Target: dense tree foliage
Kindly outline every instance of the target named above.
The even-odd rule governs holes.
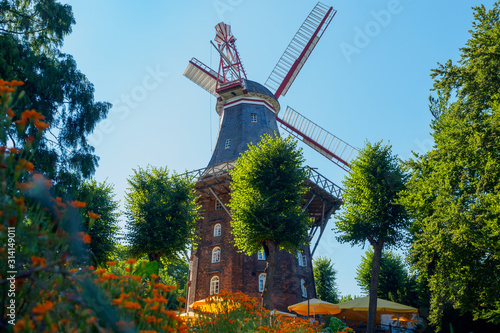
[[[14,79],[24,81],[25,97],[18,102],[18,109],[35,109],[43,115],[50,127],[41,138],[37,138],[35,143],[36,151],[37,168],[55,181],[57,193],[72,192],[82,180],[93,175],[98,164],[98,158],[93,154],[94,149],[87,141],[86,136],[92,132],[98,122],[106,117],[111,104],[94,101],[94,87],[78,69],[75,61],[72,56],[61,52],[58,48],[62,45],[64,37],[71,33],[71,27],[75,22],[70,5],[51,0],[1,0],[0,5],[0,78],[7,80]],[[21,145],[21,138],[16,131],[9,131],[7,139],[12,144]],[[32,129],[32,134],[36,134],[36,129]]]
[[[374,251],[370,288],[370,307],[368,315],[368,332],[374,332],[376,311],[377,293],[381,257],[384,246],[394,246],[400,244],[404,239],[404,230],[408,228],[409,220],[407,214],[403,206],[397,203],[400,193],[405,187],[405,176],[396,157],[392,155],[390,146],[383,146],[380,142],[372,144],[368,142],[351,164],[351,172],[345,178],[343,182],[344,194],[343,198],[344,204],[343,210],[337,216],[334,230],[340,233],[338,240],[343,243],[347,242],[353,245],[363,245],[368,240]]]
[[[93,265],[97,266],[101,266],[107,261],[111,260],[116,250],[116,246],[118,242],[118,233],[120,229],[118,221],[120,215],[119,210],[119,203],[114,198],[113,188],[111,184],[105,182],[99,183],[94,180],[84,182],[80,187],[79,186],[76,198],[81,201],[86,203],[86,207],[82,210],[83,230],[89,233],[91,240],[90,247],[91,253],[90,257]],[[98,214],[99,218],[92,218],[93,214]]]
[[[263,304],[268,309],[274,309],[272,299],[277,255],[280,248],[295,254],[301,244],[305,244],[309,223],[308,214],[302,210],[301,205],[304,196],[307,190],[305,183],[307,179],[307,171],[302,167],[303,159],[302,152],[297,147],[297,143],[290,138],[285,139],[265,135],[257,145],[251,144],[248,150],[239,157],[234,168],[230,174],[232,179],[231,186],[232,193],[230,203],[232,218],[231,224],[236,246],[239,250],[248,254],[256,253],[264,247],[267,264],[265,288],[263,294]]]
[[[391,250],[383,250],[382,253],[377,295],[380,298],[419,308],[428,308],[429,298],[425,283],[423,283],[414,275],[410,275],[402,257],[396,254]],[[362,258],[361,262],[356,271],[356,280],[361,290],[368,295],[371,281],[371,273],[373,265],[373,250],[370,248]]]
[[[184,177],[175,174],[170,175],[166,168],[149,167],[145,169],[139,168],[128,180],[130,187],[126,195],[126,214],[128,221],[126,238],[130,244],[129,253],[137,258],[147,255],[150,261],[160,261],[160,257],[175,258],[193,243],[195,222],[199,217],[199,207],[196,203],[194,184]]]
[[[471,312],[477,318],[489,319],[495,323],[500,324],[500,134],[500,5],[497,1],[490,11],[483,6],[474,8],[474,20],[470,38],[461,52],[461,57],[456,65],[450,60],[433,70],[435,96],[431,98],[430,110],[435,117],[431,124],[434,147],[424,155],[417,154],[407,163],[411,176],[403,202],[415,221],[412,228],[414,238],[411,251],[411,256],[416,268],[428,281],[431,292],[431,320],[439,326],[445,307],[450,305],[464,313]]]
[[[389,300],[399,302],[398,294],[403,294],[408,272],[401,257],[395,254],[391,251],[383,250],[381,258],[381,263],[379,275],[379,280],[377,293],[378,297]],[[369,294],[371,279],[371,273],[373,265],[373,259],[374,253],[372,248],[370,248],[361,259],[361,262],[356,271],[356,280],[361,289],[364,293]]]
[[[333,266],[330,259],[326,257],[319,257],[313,259],[313,269],[316,289],[317,297],[322,300],[332,303],[338,303],[340,299],[338,289],[336,285],[336,271]]]

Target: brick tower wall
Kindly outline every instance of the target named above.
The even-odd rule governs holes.
[[[259,274],[263,273],[266,267],[266,261],[258,259],[257,254],[249,256],[239,252],[233,243],[234,238],[231,233],[230,216],[223,208],[216,209],[216,198],[212,200],[203,200],[202,207],[204,212],[203,219],[197,222],[196,230],[199,236],[197,249],[193,255],[193,259],[191,265],[190,284],[188,299],[189,304],[195,301],[204,299],[210,295],[210,285],[212,277],[219,276],[219,290],[226,289],[234,292],[239,291],[262,300],[259,290]],[[279,251],[275,280],[275,288],[273,295],[277,311],[288,311],[287,307],[308,299],[302,296],[301,285],[302,278],[308,286],[309,298],[316,297],[310,252],[308,247],[304,248],[306,260],[305,266],[300,266],[297,257],[285,251]],[[212,264],[212,249],[219,246],[221,250],[220,262]],[[220,223],[221,227],[221,236],[214,236],[214,226]],[[226,205],[229,201],[229,193],[218,195]]]

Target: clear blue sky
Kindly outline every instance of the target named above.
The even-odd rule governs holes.
[[[206,167],[216,140],[219,119],[214,108],[214,98],[182,75],[192,56],[217,69],[218,58],[209,41],[214,39],[214,25],[221,21],[231,24],[238,48],[249,79],[264,83],[284,50],[316,2],[307,0],[269,1],[260,0],[172,1],[151,0],[147,1],[70,1],[77,22],[71,35],[66,38],[63,50],[73,55],[80,69],[94,85],[96,100],[113,102],[108,119],[99,124],[93,136],[89,137],[100,159],[96,180],[114,183],[116,196],[122,203],[127,186],[127,179],[138,166],[165,166],[177,172]],[[473,17],[471,7],[482,3],[478,1],[385,0],[329,1],[324,2],[339,11],[286,96],[279,99],[283,109],[289,105],[310,119],[352,145],[361,148],[367,140],[371,142],[383,140],[392,144],[394,153],[404,160],[411,156],[411,151],[425,152],[432,146],[429,123],[428,99],[432,85],[430,70],[448,59],[458,60],[460,47],[465,45]],[[337,283],[342,294],[362,294],[353,277],[365,249],[339,244],[328,227],[315,254],[330,257],[338,273]],[[307,163],[340,186],[345,172],[308,147],[303,146]],[[488,8],[493,1],[482,1]]]

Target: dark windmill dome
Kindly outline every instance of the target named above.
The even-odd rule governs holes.
[[[243,79],[241,87],[230,89],[230,95],[221,90],[220,94],[227,97],[217,103],[217,111],[221,116],[219,132],[217,140],[213,154],[208,166],[213,166],[225,162],[231,162],[236,160],[241,153],[245,151],[250,143],[257,143],[264,134],[279,135],[279,132],[276,120],[276,115],[279,111],[279,104],[271,91],[264,86],[254,81]]]

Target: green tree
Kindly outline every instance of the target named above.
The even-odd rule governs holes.
[[[313,259],[313,268],[316,290],[317,295],[319,299],[332,303],[339,303],[339,293],[336,284],[336,271],[333,266],[330,259],[326,257],[319,257]]]
[[[374,332],[375,328],[377,293],[382,251],[385,246],[397,246],[404,240],[404,231],[408,228],[409,220],[404,207],[396,202],[399,198],[399,194],[405,187],[405,176],[396,157],[392,155],[390,146],[383,146],[380,142],[373,144],[368,142],[351,164],[351,172],[343,180],[344,193],[343,197],[344,205],[343,209],[337,217],[334,230],[340,233],[338,240],[343,243],[347,242],[353,245],[363,245],[368,240],[374,251],[371,279],[369,292],[370,296],[368,318],[368,332]]]
[[[402,257],[396,254],[391,250],[383,250],[382,253],[377,294],[379,298],[385,299],[410,305],[411,304],[405,303],[406,288],[409,287],[409,281],[413,281],[415,280],[410,278]],[[361,289],[364,293],[369,294],[374,253],[371,247],[361,259],[361,262],[356,271],[356,280]]]
[[[302,152],[297,147],[297,143],[290,138],[285,139],[275,136],[265,135],[257,145],[249,144],[249,149],[239,157],[234,168],[231,172],[231,188],[232,192],[229,206],[232,214],[232,232],[235,237],[235,243],[239,250],[248,254],[253,254],[264,248],[267,263],[266,270],[266,280],[263,295],[263,305],[268,309],[274,309],[272,297],[276,267],[276,261],[279,249],[284,249],[291,253],[295,253],[301,244],[305,244],[309,222],[308,215],[300,207],[307,189],[305,185],[307,178],[307,171],[302,167],[303,159]]]
[[[105,118],[111,105],[107,103],[94,101],[94,87],[78,69],[75,61],[71,55],[62,53],[59,49],[63,42],[65,36],[71,33],[71,27],[75,22],[71,6],[52,0],[1,0],[0,5],[0,78],[7,80],[20,80],[25,82],[23,88],[27,94],[17,104],[18,109],[35,109],[46,117],[44,121],[50,125],[50,129],[40,138],[36,137],[36,128],[31,133],[35,138],[37,168],[55,182],[55,188],[59,195],[69,192],[72,196],[82,180],[90,178],[95,172],[99,160],[94,154],[94,149],[87,141],[86,136],[92,132],[99,121]],[[16,142],[20,147],[23,139],[15,130],[8,133],[8,140]],[[7,144],[3,137],[1,144]],[[20,119],[18,115],[14,120]]]
[[[194,228],[196,220],[199,219],[199,207],[196,203],[194,184],[184,177],[174,174],[170,175],[166,168],[149,167],[145,169],[139,168],[128,180],[130,187],[126,194],[126,214],[128,221],[126,239],[130,243],[129,253],[137,258],[147,255],[150,261],[157,261],[161,263],[160,258],[164,256],[168,258],[175,258],[192,244],[194,237]]]
[[[471,35],[465,47],[461,49],[461,58],[456,65],[450,60],[433,70],[435,96],[430,98],[430,110],[434,117],[431,124],[434,146],[430,151],[422,155],[417,154],[406,163],[411,175],[402,203],[406,206],[414,221],[412,228],[413,239],[411,251],[412,260],[421,275],[428,281],[431,294],[431,320],[434,325],[440,325],[445,307],[452,306],[463,314],[472,313],[475,319],[482,318],[500,324],[500,133],[500,5],[497,1],[490,11],[483,6],[475,7]]]
[[[91,238],[90,248],[91,252],[90,258],[93,265],[98,266],[102,266],[107,261],[112,260],[118,241],[118,233],[120,229],[118,222],[120,214],[118,211],[119,207],[119,202],[114,200],[115,195],[111,184],[105,182],[99,183],[94,180],[83,182],[83,184],[78,189],[76,198],[80,201],[84,201],[87,205],[82,211],[83,230],[88,231]],[[100,215],[101,216],[93,221],[88,212]]]

